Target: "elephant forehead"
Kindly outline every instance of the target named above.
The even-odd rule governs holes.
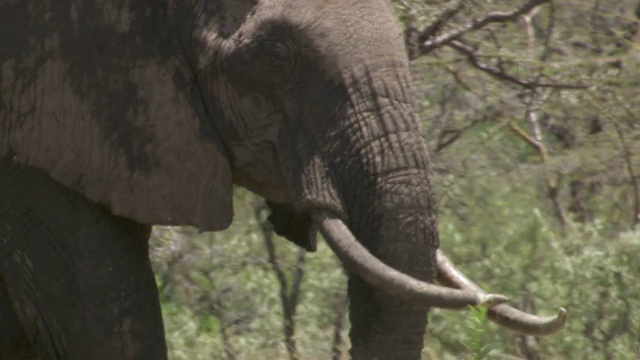
[[[312,43],[318,54],[337,63],[338,66],[349,65],[356,61],[365,61],[370,58],[383,57],[401,58],[405,56],[403,35],[398,25],[390,2],[385,0],[326,0],[322,1],[306,0],[274,0],[279,4],[275,5],[270,1],[261,3],[261,9],[255,13],[256,17],[292,25],[299,41]]]

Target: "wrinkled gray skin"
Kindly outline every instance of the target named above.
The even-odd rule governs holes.
[[[157,359],[166,357],[159,306],[147,252],[149,224],[190,224],[204,230],[224,230],[232,220],[232,183],[243,186],[266,198],[274,211],[271,218],[278,232],[310,250],[316,245],[310,230],[309,211],[322,208],[339,216],[366,247],[387,264],[418,279],[433,281],[438,234],[426,149],[414,106],[402,36],[388,0],[249,0],[79,1],[0,0],[0,32],[4,39],[0,46],[0,270],[18,317],[5,308],[16,326],[0,327],[0,353],[37,351],[51,358],[92,359]],[[428,308],[395,300],[353,276],[349,280],[352,357],[356,359],[417,359],[421,355]]]

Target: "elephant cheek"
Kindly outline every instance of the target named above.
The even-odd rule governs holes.
[[[292,198],[288,183],[284,178],[277,163],[275,152],[271,146],[263,146],[264,150],[259,149],[254,150],[244,145],[237,145],[233,147],[234,160],[233,163],[233,180],[235,184],[244,187],[253,192],[271,201],[279,203],[292,203]]]

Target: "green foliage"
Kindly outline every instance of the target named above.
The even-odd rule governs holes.
[[[153,262],[159,285],[170,355],[170,359],[229,359],[229,352],[238,359],[270,358],[279,359],[287,357],[282,330],[282,310],[278,293],[278,286],[268,261],[264,242],[254,215],[255,197],[244,190],[237,189],[235,199],[236,217],[230,229],[221,233],[199,233],[189,228],[155,227],[151,243]],[[345,290],[346,283],[341,266],[324,243],[320,243],[316,254],[308,254],[296,320],[296,339],[303,359],[322,359],[330,357],[334,315],[337,304]],[[279,259],[284,269],[289,271],[295,263],[297,247],[278,237],[276,244]]]
[[[639,198],[637,183],[640,170],[640,104],[635,100],[640,94],[637,19],[632,15],[638,4],[634,1],[620,1],[605,11],[599,1],[566,1],[543,7],[530,18],[530,29],[522,19],[465,35],[465,43],[473,43],[480,63],[526,81],[541,77],[554,84],[587,84],[584,90],[527,89],[479,70],[457,52],[446,47],[415,61],[421,109],[433,151],[436,187],[440,202],[441,246],[481,287],[510,296],[517,306],[531,305],[538,314],[552,314],[559,305],[568,308],[569,319],[566,328],[552,336],[537,339],[537,353],[544,358],[581,359],[640,359],[640,305],[634,300],[640,298],[640,269],[637,261],[639,233],[633,231]],[[428,344],[441,358],[465,357],[469,350],[458,345],[460,337],[466,330],[463,315],[434,310],[431,317],[431,335]],[[491,325],[487,326],[504,346],[487,357],[509,354],[527,358],[523,338]],[[476,2],[466,9],[477,19],[489,11],[514,9],[515,5],[501,2]],[[470,21],[463,12],[441,32],[454,31],[456,22]],[[514,124],[538,143],[534,146],[511,128]],[[443,140],[453,139],[445,148]]]
[[[612,238],[608,234],[601,218],[589,224],[571,223],[570,228],[563,233],[552,214],[542,208],[531,208],[532,204],[541,202],[534,188],[523,181],[517,183],[505,178],[477,178],[468,182],[449,182],[446,193],[453,197],[457,193],[465,194],[466,205],[454,208],[444,207],[440,219],[442,247],[466,274],[472,274],[475,281],[490,291],[509,295],[516,306],[522,306],[529,293],[534,295],[534,307],[540,315],[550,315],[561,305],[568,310],[569,318],[566,328],[555,335],[538,339],[540,353],[549,358],[588,359],[636,359],[640,354],[639,338],[640,304],[634,300],[640,298],[640,287],[636,281],[640,276],[640,264],[635,260],[640,252],[640,232],[624,232]],[[430,342],[437,342],[449,352],[460,355],[469,350],[455,346],[455,340],[469,331],[460,314],[434,310],[431,321],[432,335]],[[504,352],[518,354],[517,337],[495,325],[489,325],[490,332],[498,336],[493,342],[508,344]],[[474,187],[476,191],[455,188],[466,183]]]
[[[485,322],[487,321],[488,307],[475,307],[469,306],[469,315],[465,323],[466,338],[461,341],[463,345],[473,356],[473,360],[482,360],[493,350],[500,348],[501,344],[497,342],[490,343],[486,343],[486,339],[488,334],[488,330],[485,326]]]

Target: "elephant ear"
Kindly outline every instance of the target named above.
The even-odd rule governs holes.
[[[3,5],[0,11],[12,14],[12,20],[0,23],[0,33],[6,34],[9,42],[0,48],[0,154],[12,154],[15,162],[40,168],[60,183],[83,194],[91,200],[108,206],[113,213],[147,224],[193,225],[202,230],[219,230],[228,227],[232,219],[232,177],[227,153],[214,126],[215,120],[204,109],[201,96],[186,61],[178,56],[166,24],[152,17],[164,13],[159,9],[150,9],[149,2],[76,2],[71,9],[64,6],[29,8],[29,2],[15,2]]]

